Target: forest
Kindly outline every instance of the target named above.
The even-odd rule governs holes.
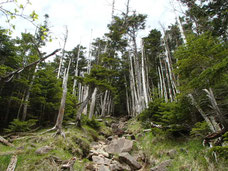
[[[107,32],[101,37],[91,39],[90,45],[88,49],[82,44],[77,44],[71,51],[65,50],[69,34],[66,26],[62,46],[49,54],[42,50],[52,40],[48,14],[44,15],[45,21],[35,26],[36,30],[35,34],[23,31],[19,37],[10,36],[18,26],[12,24],[12,20],[19,18],[32,23],[40,20],[35,11],[27,15],[22,14],[21,10],[30,7],[21,5],[19,0],[6,0],[0,3],[0,19],[5,19],[10,28],[0,25],[0,170],[59,170],[63,169],[76,170],[97,170],[101,171],[118,170],[187,170],[228,170],[228,40],[228,0],[174,0],[169,3],[176,16],[176,22],[166,27],[160,23],[161,29],[151,29],[148,35],[142,38],[137,35],[145,29],[148,16],[131,9],[131,0],[126,0],[126,10],[117,15],[115,11],[115,0],[112,3],[112,15],[111,22],[107,24]],[[101,154],[111,154],[113,160],[123,163],[118,165],[112,163],[106,164],[97,162],[94,150],[91,155],[92,142],[99,142],[103,148],[102,142],[112,137],[109,143],[112,144],[117,135],[117,142],[122,136],[128,145],[134,142],[132,150],[129,154],[105,151]],[[49,147],[48,152],[44,154],[37,152],[37,147]],[[17,8],[10,11],[4,7],[10,3],[17,4]],[[135,154],[142,154],[139,160],[131,158]],[[172,3],[178,3],[183,9],[176,9]],[[67,164],[63,164],[62,160],[68,160]]]

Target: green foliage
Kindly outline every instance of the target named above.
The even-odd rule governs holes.
[[[139,116],[138,114],[138,119],[143,123],[145,127],[149,127],[150,122],[152,119],[154,115],[158,114],[159,110],[160,107],[162,102],[163,102],[163,99],[159,98],[155,98],[157,99],[154,99],[154,101],[149,103],[149,107],[143,111]]]
[[[215,146],[210,149],[211,154],[212,152],[216,152],[216,154],[220,155],[218,156],[223,158],[227,160],[228,160],[228,146]]]
[[[197,122],[193,128],[192,129],[190,133],[192,136],[197,136],[195,137],[199,136],[203,138],[210,132],[210,130],[206,122],[207,121],[202,121],[204,122]]]
[[[193,88],[202,89],[212,85],[218,82],[218,78],[221,78],[220,75],[223,74],[225,69],[227,70],[226,64],[227,62],[227,57],[228,53],[227,48],[224,43],[213,37],[208,33],[198,36],[190,35],[188,36],[187,45],[180,46],[176,52],[175,51],[175,56],[178,60],[177,64],[176,73],[179,74],[181,85],[183,85],[182,89],[185,91],[189,90]]]
[[[10,124],[8,129],[5,129],[6,132],[24,132],[28,131],[37,124],[35,123],[39,120],[34,119],[32,119],[25,121],[21,121],[17,119],[14,119]]]
[[[228,131],[223,135],[224,141],[228,142]]]
[[[99,122],[96,120],[94,119],[96,118],[89,119],[87,116],[83,115],[82,114],[82,118],[81,121],[83,125],[87,125],[92,128],[96,130],[99,130],[101,126]]]
[[[158,99],[154,99],[154,101],[149,103],[149,107],[142,112],[138,117],[138,118],[146,128],[151,127],[150,122],[161,125],[167,129],[165,130],[172,133],[179,132],[188,132],[188,125],[187,123],[189,119],[189,111],[188,107],[185,102],[185,99],[181,99],[180,98],[178,102],[170,102],[166,103],[162,100],[164,99],[156,98]]]

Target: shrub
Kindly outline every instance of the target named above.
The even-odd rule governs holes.
[[[202,121],[204,122],[197,122],[193,128],[192,129],[190,133],[192,136],[196,136],[205,137],[208,133],[210,130],[206,122],[207,121]]]
[[[32,127],[36,125],[36,122],[39,121],[35,119],[31,119],[26,121],[21,121],[18,119],[14,119],[10,124],[8,129],[5,129],[6,132],[24,132],[29,131]]]
[[[86,116],[82,116],[82,122],[81,120],[82,124],[87,125],[92,128],[98,130],[99,130],[101,126],[99,122],[95,120],[95,118],[90,119]]]

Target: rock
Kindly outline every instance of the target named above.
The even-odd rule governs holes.
[[[132,170],[139,170],[142,166],[128,153],[127,152],[119,154],[119,161],[127,164],[131,167]]]
[[[157,166],[150,169],[152,170],[149,171],[167,171],[167,167],[171,165],[172,160],[168,160],[164,161]]]
[[[143,151],[140,150],[136,155],[135,157],[136,161],[140,161],[145,162],[146,158],[146,156]]]
[[[93,164],[94,163],[88,163],[85,167],[86,170],[91,171],[96,171],[96,169]]]
[[[98,167],[98,171],[110,171],[109,167],[104,165],[102,165]]]
[[[113,139],[113,136],[110,136],[106,139],[110,141]]]
[[[126,122],[121,122],[120,120],[118,127],[120,129],[124,129],[125,123]]]
[[[114,132],[112,132],[120,137],[125,133],[125,131],[121,129],[117,128],[118,129]]]
[[[102,156],[92,156],[92,161],[97,164],[102,164],[109,165],[111,162],[111,160]]]
[[[131,170],[130,166],[122,164],[119,162],[115,160],[113,160],[109,167],[110,167],[110,170],[113,171],[124,171],[122,170],[127,171],[131,171]]]
[[[174,159],[177,153],[178,152],[174,149],[169,151],[168,150],[167,155],[172,159]]]
[[[104,158],[103,158],[99,156],[92,156],[92,161],[97,164],[104,164]]]
[[[53,149],[53,148],[49,146],[45,146],[43,147],[42,147],[36,150],[35,153],[40,154],[45,154],[49,152],[49,151]]]
[[[18,147],[16,149],[18,150],[22,150],[26,148],[23,146]]]
[[[91,142],[90,145],[91,148],[94,148],[99,146],[99,143],[97,142]]]
[[[106,146],[105,151],[112,154],[118,154],[122,152],[127,152],[131,151],[131,150],[133,146],[133,142],[134,141],[128,140],[123,137],[124,138],[120,138],[112,140],[110,144]]]

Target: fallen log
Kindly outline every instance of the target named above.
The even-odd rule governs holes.
[[[13,147],[14,145],[9,142],[1,136],[0,137],[0,142],[8,146]]]
[[[14,171],[16,167],[17,161],[17,155],[13,155],[11,159],[10,164],[9,163],[8,167],[6,171]]]

